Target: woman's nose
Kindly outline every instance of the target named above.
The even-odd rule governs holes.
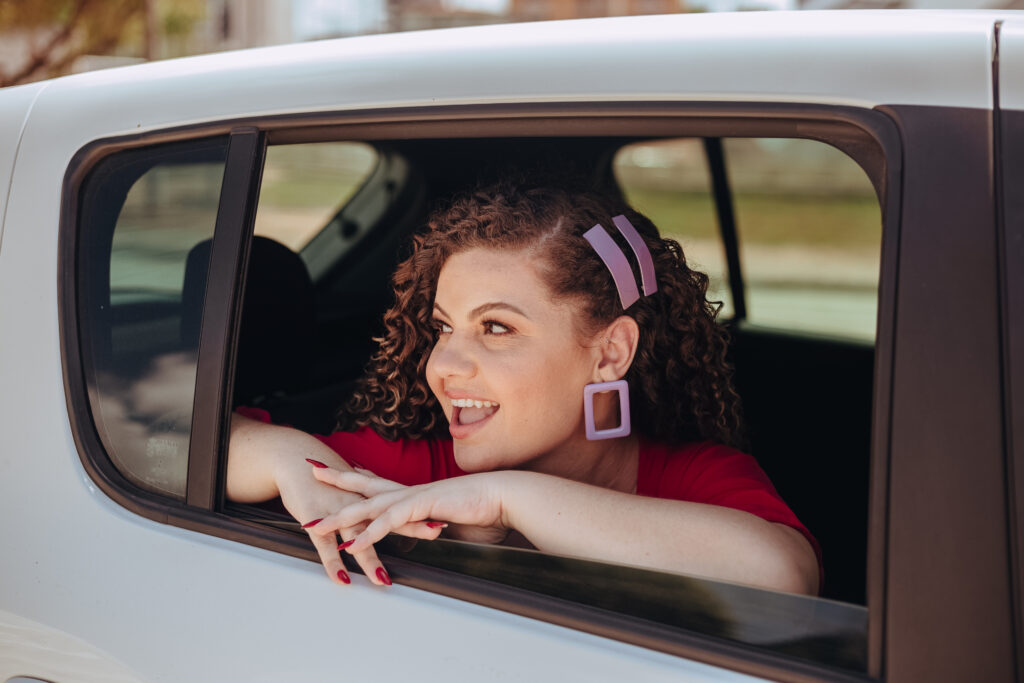
[[[466,340],[455,334],[451,334],[446,338],[439,341],[433,349],[429,362],[433,367],[433,371],[440,376],[452,376],[469,377],[475,374],[476,364],[473,354]]]

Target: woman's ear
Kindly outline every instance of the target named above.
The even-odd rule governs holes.
[[[617,318],[601,333],[596,338],[600,352],[596,371],[597,379],[601,382],[614,381],[624,377],[630,366],[636,352],[639,340],[639,330],[636,321],[631,317],[623,315]]]

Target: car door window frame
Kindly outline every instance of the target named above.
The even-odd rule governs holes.
[[[1000,75],[999,52],[993,61],[994,139],[996,165],[994,169],[996,201],[997,243],[1000,256],[998,267],[1000,302],[1004,416],[1003,420],[1007,487],[1011,582],[1018,676],[1024,668],[1020,658],[1024,652],[1024,273],[1019,266],[1024,262],[1024,195],[1020,191],[1024,178],[1024,110],[1003,107],[1000,96],[1002,87],[1017,85],[1011,80],[1004,81]],[[996,45],[1001,43],[1002,21],[995,25]],[[1012,73],[1019,72],[1019,64],[1012,64]]]
[[[888,390],[892,373],[896,258],[899,232],[900,138],[890,119],[876,111],[841,106],[773,103],[688,103],[643,102],[465,106],[281,116],[196,126],[98,141],[78,152],[65,176],[60,242],[61,330],[66,392],[76,442],[85,468],[109,497],[144,517],[315,561],[317,557],[305,537],[224,513],[223,456],[229,424],[234,345],[265,144],[290,141],[385,140],[391,137],[445,138],[542,136],[675,137],[791,137],[815,139],[835,146],[856,160],[870,176],[882,204],[883,237],[872,439],[868,563],[868,676],[882,675],[885,614],[885,581],[890,403]],[[217,274],[218,284],[207,290],[199,369],[210,371],[198,382],[186,505],[137,490],[103,463],[107,459],[96,436],[84,397],[73,266],[77,252],[79,189],[92,164],[114,150],[226,133],[231,135],[210,271]],[[787,680],[805,680],[825,673],[838,679],[861,680],[860,676],[702,636],[646,627],[630,618],[561,601],[392,556],[388,563],[397,581],[445,595],[749,673]]]

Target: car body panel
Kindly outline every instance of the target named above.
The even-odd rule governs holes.
[[[998,60],[999,82],[999,97],[1000,107],[1004,110],[1024,110],[1024,17],[1013,16],[1002,20],[999,32],[999,56]]]
[[[47,625],[25,619],[7,611],[0,611],[0,675],[7,681],[70,681],[122,683],[142,683],[145,679],[122,665],[109,654],[101,651],[81,639]],[[31,672],[33,678],[6,678],[18,672]]]
[[[4,219],[10,189],[11,179],[23,128],[36,98],[46,86],[43,82],[29,85],[7,89],[0,101],[0,244],[2,244]]]

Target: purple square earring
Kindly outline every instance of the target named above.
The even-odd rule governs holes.
[[[587,440],[598,440],[623,437],[629,435],[631,431],[628,384],[624,379],[615,381],[589,384],[584,387],[584,407],[586,436]],[[602,430],[598,430],[595,425],[593,400],[594,394],[607,391],[614,391],[618,393],[620,407],[621,423],[618,427]]]

